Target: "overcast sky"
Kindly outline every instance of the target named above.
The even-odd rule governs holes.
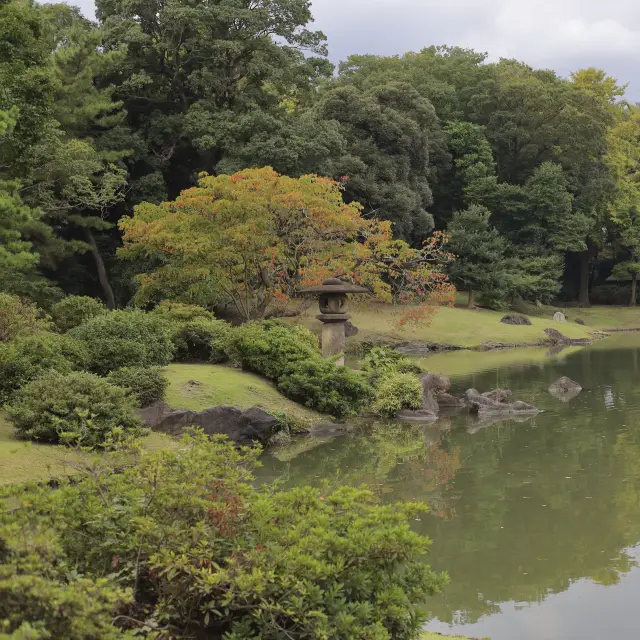
[[[337,62],[352,53],[398,54],[436,44],[458,45],[488,52],[492,60],[501,57],[517,58],[535,67],[551,68],[563,75],[583,67],[592,66],[603,68],[624,83],[630,82],[629,96],[640,101],[640,78],[636,79],[640,58],[640,0],[313,0],[313,10],[317,27],[325,32],[328,37],[331,59]],[[72,4],[79,3],[88,15],[93,15],[93,0],[71,0]]]

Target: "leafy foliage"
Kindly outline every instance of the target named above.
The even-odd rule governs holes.
[[[13,396],[7,407],[8,416],[20,437],[42,442],[71,444],[94,448],[103,448],[111,446],[128,436],[145,433],[141,422],[135,413],[135,401],[126,390],[116,386],[90,373],[78,372],[65,375],[52,371],[20,388]]]
[[[145,407],[164,399],[165,394],[169,385],[168,381],[159,368],[155,367],[148,368],[144,367],[125,367],[111,372],[106,379],[112,384],[130,391],[138,401],[140,407]]]
[[[412,531],[408,521],[426,508],[421,504],[379,505],[370,491],[347,488],[325,493],[307,487],[281,492],[251,484],[251,469],[259,452],[235,449],[231,444],[199,436],[185,439],[179,451],[141,454],[136,464],[128,465],[115,475],[100,467],[54,491],[40,487],[15,495],[22,509],[0,510],[0,539],[10,530],[29,540],[45,533],[60,555],[55,563],[42,545],[31,553],[40,561],[28,568],[35,577],[46,573],[51,581],[62,581],[68,567],[103,586],[107,580],[113,590],[110,601],[103,597],[101,609],[127,604],[122,589],[129,590],[135,600],[118,620],[137,627],[170,624],[175,637],[192,637],[196,632],[233,638],[280,637],[284,631],[291,638],[328,637],[343,639],[362,637],[414,639],[425,619],[425,599],[439,590],[447,578],[434,574],[424,562],[429,540]],[[29,608],[12,610],[12,625],[31,619]],[[142,609],[147,613],[144,624],[131,614]]]
[[[406,409],[420,409],[423,405],[423,388],[421,382],[415,374],[409,373],[392,373],[382,379],[376,390],[376,396],[373,405],[373,411],[382,416],[391,418],[400,411]]]
[[[35,304],[21,299],[14,295],[0,292],[0,343],[8,342],[21,335],[31,335],[41,331],[45,331],[49,328],[49,324],[37,308]]]
[[[55,371],[61,374],[66,374],[85,367],[88,357],[87,349],[83,343],[69,336],[63,336],[56,334],[44,332],[31,336],[19,337],[9,344],[0,344],[0,403],[7,401],[16,389],[50,371]]]
[[[151,258],[149,270],[138,277],[140,287],[137,298],[140,304],[166,298],[211,305],[218,304],[231,305],[239,318],[249,320],[284,311],[289,300],[300,287],[320,283],[329,276],[346,275],[355,282],[369,287],[379,301],[418,302],[427,310],[451,291],[437,261],[444,259],[438,237],[427,239],[422,249],[414,249],[402,241],[393,239],[389,222],[364,217],[358,203],[344,204],[339,183],[312,174],[295,180],[265,167],[228,175],[200,177],[200,186],[183,192],[177,200],[159,205],[143,204],[136,206],[133,217],[124,217],[120,223],[125,245],[119,255],[128,259]]]
[[[380,379],[394,373],[411,373],[418,374],[422,373],[421,367],[411,359],[406,357],[391,347],[373,347],[368,352],[360,361],[360,366],[363,371],[367,372],[373,384],[376,385]]]
[[[372,398],[371,388],[366,377],[345,367],[337,367],[332,361],[319,358],[291,362],[278,378],[278,389],[288,397],[320,412],[341,418],[358,413],[366,407]]]
[[[85,342],[89,353],[89,369],[98,374],[106,374],[114,370],[129,366],[164,366],[170,362],[173,356],[174,348],[171,338],[171,324],[156,315],[137,310],[116,311],[95,317],[72,330],[70,335]]]
[[[200,317],[175,325],[172,338],[175,349],[175,361],[196,361],[218,363],[227,361],[226,348],[232,330],[230,325],[224,321]]]
[[[58,330],[64,333],[76,327],[93,318],[106,313],[106,308],[99,300],[85,296],[68,296],[53,306],[51,313],[52,318]]]

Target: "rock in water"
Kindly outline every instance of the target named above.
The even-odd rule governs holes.
[[[529,318],[523,315],[517,314],[507,314],[502,318],[500,322],[504,324],[511,325],[524,325],[528,326],[532,325],[532,324]]]
[[[567,322],[565,315],[561,312],[556,312],[553,316],[553,320],[556,322],[565,323]]]
[[[422,409],[426,410],[437,416],[439,411],[438,397],[444,394],[448,394],[451,385],[449,377],[443,376],[427,373],[423,373],[419,376],[423,387],[423,405]]]
[[[244,411],[238,407],[224,406],[213,407],[200,412],[181,409],[171,409],[164,403],[158,403],[139,411],[139,415],[144,422],[154,430],[176,436],[181,435],[189,427],[200,427],[206,435],[225,435],[233,442],[243,445],[257,442],[264,446],[283,427],[278,419],[256,406],[250,408]]]
[[[510,392],[503,390],[498,390],[484,394],[480,394],[476,389],[470,389],[465,393],[466,403],[470,411],[479,415],[486,415],[486,414],[511,416],[512,415],[534,415],[540,413],[538,409],[532,405],[518,401],[512,403],[506,402],[506,398],[510,397]]]
[[[567,377],[561,377],[548,388],[549,393],[563,402],[567,402],[579,395],[582,390],[580,384]]]
[[[395,419],[406,422],[433,422],[439,419],[437,415],[431,411],[424,409],[419,410],[402,410],[395,415]]]

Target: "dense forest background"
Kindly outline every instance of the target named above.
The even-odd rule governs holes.
[[[111,307],[126,305],[134,295],[140,264],[116,258],[122,240],[116,223],[139,203],[171,200],[196,183],[201,171],[216,175],[265,165],[294,178],[312,172],[340,180],[345,200],[361,202],[365,215],[393,221],[394,235],[419,247],[434,230],[445,231],[457,260],[449,265],[449,275],[458,287],[471,292],[470,300],[499,308],[521,298],[532,301],[625,304],[636,301],[636,274],[640,272],[640,109],[625,100],[625,87],[599,69],[578,70],[567,79],[511,59],[488,64],[485,54],[457,47],[433,46],[397,57],[352,56],[335,68],[328,60],[325,35],[308,29],[312,16],[307,0],[97,0],[97,24],[67,5],[39,5],[29,0],[0,0],[0,290],[33,298],[45,307],[64,293],[99,296]]]

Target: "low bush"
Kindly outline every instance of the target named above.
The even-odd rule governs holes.
[[[83,342],[76,340],[69,336],[43,332],[32,336],[19,337],[9,344],[0,344],[0,404],[7,401],[15,390],[51,370],[64,374],[84,368],[88,357],[87,349]]]
[[[417,374],[422,373],[421,367],[414,361],[404,356],[394,349],[389,347],[373,347],[360,362],[361,369],[369,374],[373,384],[376,384],[385,377],[393,373],[412,373]]]
[[[19,336],[30,335],[46,330],[50,327],[50,323],[42,315],[35,304],[23,300],[16,296],[5,293],[0,293],[0,343],[8,342]]]
[[[392,417],[398,412],[405,409],[421,409],[423,402],[423,387],[418,377],[413,373],[399,373],[395,372],[382,379],[376,391],[376,396],[373,405],[373,411],[377,414],[386,417]]]
[[[171,638],[224,638],[231,640],[258,638],[305,640],[309,638],[415,640],[426,617],[427,598],[441,590],[447,576],[435,574],[425,562],[430,540],[411,530],[411,521],[426,508],[420,504],[380,505],[371,491],[346,487],[326,493],[310,488],[280,491],[252,484],[252,470],[259,452],[236,449],[229,443],[200,436],[185,438],[179,450],[142,454],[136,464],[124,466],[119,473],[106,473],[103,466],[54,490],[44,487],[16,490],[6,498],[23,505],[20,509],[0,508],[0,555],[4,550],[2,531],[18,532],[38,561],[30,563],[30,578],[64,582],[70,574],[104,585],[104,575],[117,594],[129,593],[132,603],[122,596],[113,599],[111,614],[116,623],[143,636],[155,628],[170,629]],[[20,586],[9,586],[7,598],[2,600],[10,632],[34,618],[33,612],[42,602],[13,597]],[[42,616],[42,625],[63,625],[47,629],[53,637],[111,638],[97,631],[83,636],[66,635],[64,623],[87,603],[59,608],[57,617]]]
[[[214,320],[215,318],[214,314],[210,312],[203,307],[165,300],[153,309],[152,313],[159,315],[166,319],[180,323],[192,321],[197,319]]]
[[[41,442],[71,444],[94,448],[106,448],[128,436],[144,434],[143,426],[135,411],[135,400],[125,389],[112,385],[107,381],[87,372],[77,372],[65,375],[55,372],[49,372],[27,384],[14,393],[6,407],[9,418],[19,436]]]
[[[234,329],[230,337],[227,351],[231,361],[245,369],[262,375],[272,380],[277,380],[287,366],[302,361],[321,357],[317,338],[309,331],[303,327],[287,325],[277,321],[250,322]]]
[[[115,311],[95,317],[72,330],[70,335],[85,342],[88,348],[90,370],[100,375],[105,375],[114,370],[130,366],[165,366],[171,361],[174,351],[172,340],[172,324],[157,315],[137,310]]]
[[[76,327],[93,318],[108,313],[105,305],[100,301],[90,297],[84,296],[69,296],[54,305],[51,311],[52,318],[58,330],[64,333]]]
[[[338,367],[331,361],[318,357],[288,364],[278,378],[277,386],[280,391],[289,398],[316,410],[340,418],[355,414],[367,407],[373,397],[371,386],[364,375],[344,367]]]
[[[140,407],[145,407],[164,399],[169,383],[167,379],[163,376],[159,368],[155,367],[125,367],[112,372],[107,376],[107,380],[112,384],[130,391],[137,400]]]
[[[175,349],[175,361],[190,362],[197,361],[204,362],[221,363],[226,361],[228,357],[226,351],[232,331],[232,326],[222,320],[208,319],[202,317],[174,324],[172,338]]]

